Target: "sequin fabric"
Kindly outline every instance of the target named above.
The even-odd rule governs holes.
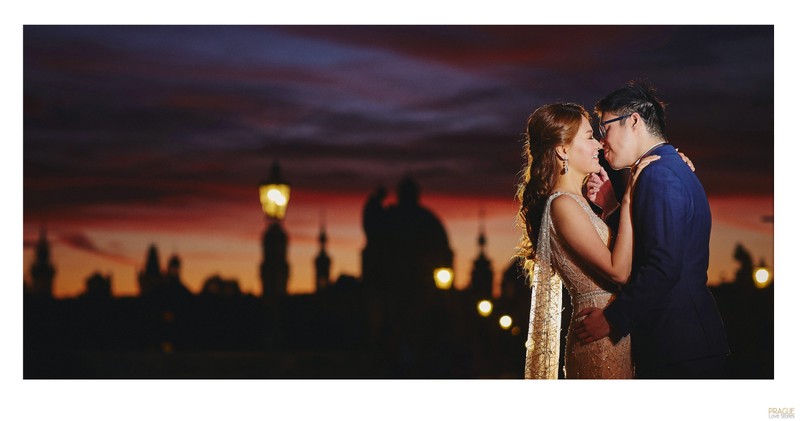
[[[618,379],[633,378],[633,367],[630,350],[630,340],[629,335],[616,342],[607,337],[587,345],[581,345],[574,331],[574,327],[578,320],[575,314],[587,307],[605,308],[611,301],[618,288],[614,284],[595,275],[559,236],[554,228],[550,213],[552,200],[562,195],[568,195],[577,201],[587,213],[598,234],[606,245],[610,245],[610,232],[605,223],[597,217],[582,197],[570,193],[556,192],[548,198],[543,213],[531,282],[531,306],[525,368],[525,379],[557,379],[560,342],[560,333],[562,306],[562,281],[569,293],[573,309],[567,335],[565,358],[565,377],[579,379]]]

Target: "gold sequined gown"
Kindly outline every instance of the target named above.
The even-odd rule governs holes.
[[[569,293],[573,309],[567,336],[565,355],[565,377],[579,379],[625,379],[634,377],[629,335],[615,343],[608,337],[587,345],[581,345],[574,331],[574,327],[578,320],[575,315],[581,310],[588,307],[605,308],[613,299],[617,286],[607,280],[600,278],[582,262],[580,257],[575,254],[554,229],[550,213],[552,200],[563,194],[574,198],[587,213],[600,237],[608,247],[610,240],[609,228],[591,209],[582,197],[570,193],[556,192],[549,197],[543,214],[532,282],[532,302],[527,346],[525,377],[531,379],[557,378],[558,359],[560,343],[560,321],[562,305],[561,288],[562,281]]]

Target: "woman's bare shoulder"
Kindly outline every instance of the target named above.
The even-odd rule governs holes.
[[[565,228],[569,226],[588,224],[592,225],[589,216],[583,206],[578,201],[582,199],[568,194],[564,194],[552,200],[551,209],[551,216],[556,228]]]

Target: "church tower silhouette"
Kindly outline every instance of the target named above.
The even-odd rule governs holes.
[[[168,263],[166,276],[168,279],[172,279],[179,280],[180,276],[181,262],[179,256],[173,254],[170,259]]]
[[[262,284],[262,296],[269,299],[285,296],[287,291],[289,272],[289,265],[287,259],[288,236],[281,226],[280,222],[275,221],[271,223],[265,232],[262,239],[263,260],[260,269]]]
[[[321,216],[320,231],[319,236],[320,250],[318,255],[315,259],[315,275],[316,291],[321,292],[329,286],[330,282],[330,276],[331,260],[326,251],[327,235],[325,229],[324,212]]]
[[[491,261],[486,257],[485,253],[486,239],[484,221],[484,213],[481,209],[480,216],[480,223],[478,240],[479,252],[478,257],[474,260],[472,273],[471,274],[470,289],[479,299],[491,299],[493,295],[493,273]]]
[[[140,289],[140,296],[144,296],[149,295],[156,291],[163,282],[163,278],[160,267],[158,252],[155,244],[151,244],[148,250],[146,258],[145,269],[139,272],[138,280]]]
[[[50,260],[50,248],[49,243],[46,237],[46,231],[43,227],[40,231],[40,237],[36,247],[36,259],[31,267],[32,284],[31,291],[34,295],[52,297],[53,282],[55,274],[55,269]]]
[[[173,254],[169,259],[166,272],[164,275],[163,280],[162,294],[171,299],[188,297],[192,295],[188,288],[183,283],[181,277],[181,260],[177,254]]]
[[[162,272],[160,262],[158,251],[155,244],[151,244],[148,250],[144,270],[139,272],[138,279],[140,290],[140,296],[145,297],[155,297],[169,301],[186,298],[192,295],[183,283],[180,277],[181,263],[180,259],[175,253],[171,256],[168,262],[166,270]]]

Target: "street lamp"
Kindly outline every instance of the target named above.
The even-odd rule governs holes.
[[[493,308],[492,302],[488,300],[483,300],[478,303],[478,311],[481,316],[486,317],[490,316],[492,312]]]
[[[434,280],[437,288],[443,290],[448,290],[452,287],[454,276],[452,268],[446,268],[438,268],[434,270]]]
[[[771,273],[766,266],[756,267],[753,273],[753,277],[755,284],[757,288],[765,288],[770,285],[771,277]]]
[[[499,320],[499,323],[502,329],[506,330],[510,329],[513,323],[513,321],[511,317],[507,315],[503,315]]]
[[[261,204],[264,212],[267,217],[274,220],[283,220],[285,217],[290,195],[290,185],[281,176],[278,164],[275,162],[272,167],[271,174],[267,180],[261,183],[259,188]]]
[[[260,268],[260,272],[262,284],[262,294],[265,299],[273,299],[287,294],[287,287],[289,272],[289,265],[287,260],[288,236],[282,226],[282,220],[285,218],[289,200],[290,189],[289,184],[281,175],[278,163],[274,162],[271,169],[271,173],[268,179],[259,185],[259,196],[267,221],[267,227],[262,238],[263,258]]]

